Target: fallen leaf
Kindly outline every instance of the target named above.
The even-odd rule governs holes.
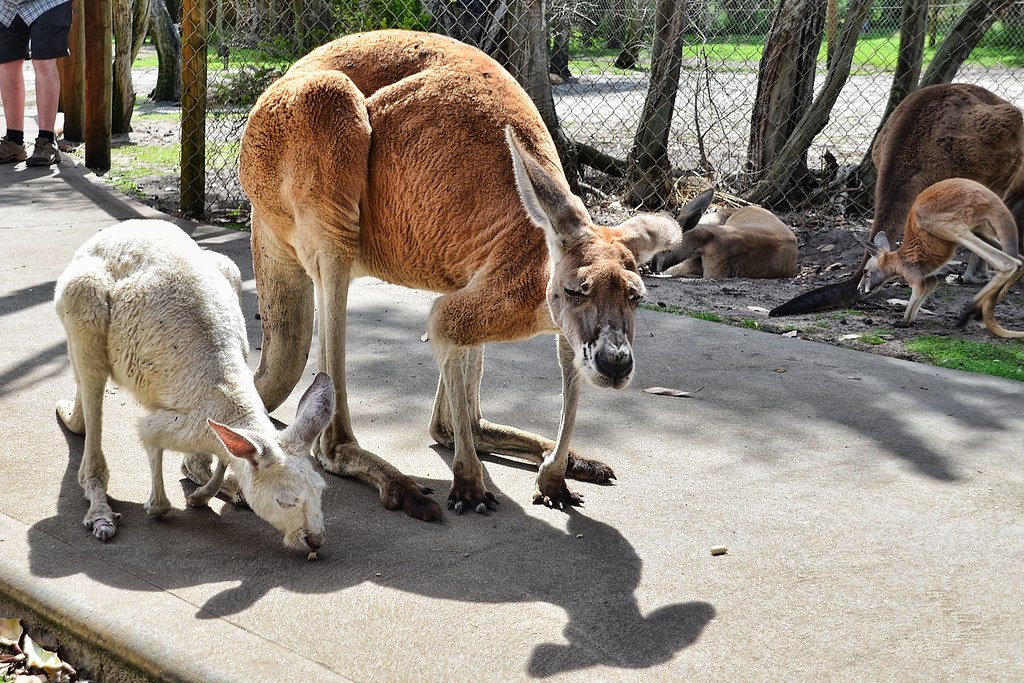
[[[650,387],[643,390],[646,393],[656,395],[661,395],[677,397],[690,397],[693,395],[689,392],[671,388],[659,387]]]
[[[845,341],[849,340],[860,339],[862,335],[860,334],[845,334],[838,337],[838,341]]]
[[[23,649],[27,657],[26,667],[44,670],[48,674],[55,673],[61,670],[63,663],[55,652],[44,649],[36,644],[28,635],[25,635]]]
[[[781,335],[781,336],[791,338],[796,338],[798,334],[798,330],[792,330]]]
[[[11,618],[0,619],[0,645],[9,646],[17,646],[24,631],[21,625],[20,620]]]
[[[757,306],[747,306],[748,310],[755,312],[767,314],[769,313],[769,309],[763,307]]]
[[[832,251],[835,247],[837,245],[833,244],[827,244],[820,247],[819,247],[818,251],[821,252],[828,252]]]

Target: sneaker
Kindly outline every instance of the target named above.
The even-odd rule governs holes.
[[[24,145],[12,142],[5,134],[0,140],[0,164],[13,163],[24,161],[27,157],[27,153]]]
[[[26,160],[26,166],[31,167],[45,167],[54,164],[59,164],[61,160],[60,153],[55,143],[45,138],[39,137],[35,141],[33,154]]]

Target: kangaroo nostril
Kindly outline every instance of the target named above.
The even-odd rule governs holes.
[[[595,357],[596,364],[599,371],[603,374],[617,380],[621,379],[629,375],[633,368],[633,360],[630,353],[622,351],[617,351],[612,353],[598,353]]]
[[[307,534],[305,538],[305,542],[311,551],[316,551],[324,545],[324,539],[323,535],[313,534]]]

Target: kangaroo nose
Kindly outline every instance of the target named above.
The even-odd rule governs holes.
[[[325,540],[323,534],[308,534],[305,538],[305,542],[311,551],[315,552],[324,545]]]
[[[599,371],[617,383],[627,377],[632,372],[633,366],[633,360],[631,355],[627,349],[620,348],[609,352],[602,352],[597,354],[595,358],[596,364]]]

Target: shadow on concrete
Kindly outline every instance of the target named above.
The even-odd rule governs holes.
[[[678,651],[694,643],[717,612],[702,600],[665,605],[644,616],[634,594],[642,574],[642,561],[630,543],[614,528],[570,510],[566,532],[524,514],[523,509],[488,482],[489,488],[501,496],[501,509],[495,516],[449,515],[444,524],[425,524],[381,511],[374,492],[351,481],[329,476],[323,502],[327,527],[335,537],[316,564],[280,547],[278,534],[250,511],[226,505],[219,515],[210,510],[175,510],[164,521],[149,520],[140,502],[110,501],[113,508],[122,514],[118,535],[104,544],[91,538],[79,522],[87,509],[77,479],[84,439],[63,430],[71,454],[61,484],[57,515],[37,523],[29,531],[30,547],[57,535],[78,551],[124,568],[131,577],[122,584],[110,577],[124,574],[90,573],[91,579],[126,590],[138,590],[138,577],[152,584],[154,592],[227,582],[237,584],[210,597],[197,614],[197,618],[222,618],[245,610],[275,589],[323,597],[366,582],[439,599],[477,603],[550,602],[566,611],[565,644],[541,643],[534,647],[526,666],[531,675],[541,677],[601,664],[634,669],[647,668],[671,659]],[[50,577],[48,564],[38,563],[30,552],[31,569],[35,575]],[[423,480],[443,492],[448,482]],[[140,446],[139,467],[147,467]],[[193,484],[182,479],[183,488],[190,492]]]

